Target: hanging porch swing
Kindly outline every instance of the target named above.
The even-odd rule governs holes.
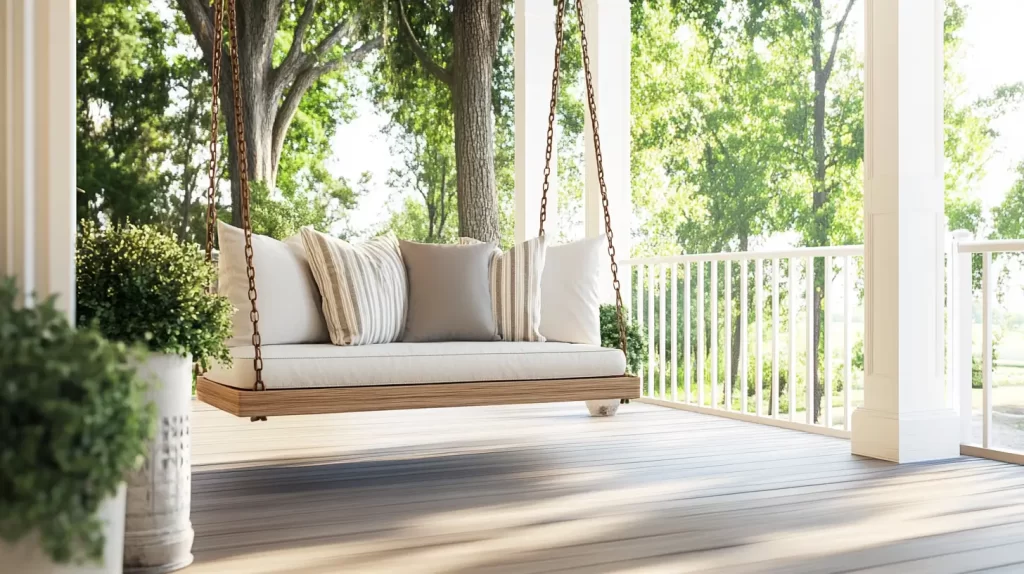
[[[197,396],[201,401],[233,415],[258,420],[273,416],[405,409],[621,399],[626,400],[640,396],[640,379],[620,372],[614,375],[567,377],[534,365],[529,378],[464,382],[454,373],[444,382],[403,381],[399,384],[353,384],[350,380],[343,386],[318,386],[308,381],[292,381],[286,386],[267,388],[263,378],[264,361],[260,335],[250,213],[250,194],[237,45],[237,32],[235,0],[227,0],[230,63],[238,147],[237,164],[241,187],[241,207],[252,330],[252,369],[256,378],[251,388],[241,388],[213,380],[207,373],[197,379]],[[581,0],[575,0],[579,23],[588,104],[592,125],[597,168],[616,304],[620,348],[623,356],[614,365],[625,365],[626,329],[602,159],[595,100]],[[216,170],[218,141],[217,126],[224,10],[221,0],[215,0],[213,11],[213,25],[211,129],[206,252],[207,259],[211,260],[216,222]],[[540,216],[539,235],[544,235],[556,108],[566,0],[557,0],[556,39]],[[524,362],[537,364],[546,353],[536,351],[538,345],[563,345],[559,343],[507,343],[511,345],[529,345]],[[394,359],[383,353],[376,357],[361,357],[361,369],[373,370],[373,361],[382,366]],[[430,357],[439,365],[445,365],[449,356]],[[582,365],[590,358],[581,354],[574,359]]]

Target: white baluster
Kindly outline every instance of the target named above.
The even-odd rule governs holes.
[[[748,322],[748,278],[747,273],[748,267],[746,258],[741,262],[740,275],[740,317],[741,327],[739,335],[740,339],[739,343],[741,348],[739,368],[740,366],[740,411],[746,413],[747,409],[748,377],[748,356],[747,335],[749,327]]]
[[[691,286],[691,265],[686,261],[684,269],[684,332],[683,336],[684,342],[684,372],[685,402],[689,405],[692,401],[692,372],[691,355],[692,353],[690,331],[691,333],[692,309]]]
[[[656,265],[649,265],[648,290],[648,363],[648,375],[647,386],[648,396],[654,396],[655,349],[655,326],[654,311],[655,287],[656,277],[655,273]]]
[[[660,398],[664,400],[666,397],[665,389],[666,375],[665,370],[666,362],[665,358],[666,352],[666,342],[665,338],[666,332],[665,326],[667,310],[665,302],[665,284],[666,270],[664,265],[659,265],[660,274],[659,289],[660,296],[659,313],[659,371],[660,375],[659,380],[659,392]]]
[[[843,378],[844,384],[843,391],[844,413],[844,430],[850,431],[851,406],[850,401],[850,390],[852,386],[852,346],[851,327],[852,321],[851,310],[853,291],[851,281],[853,276],[850,269],[853,259],[847,255],[844,259],[843,269],[844,277],[843,281],[844,285],[844,373]]]
[[[711,408],[718,408],[719,393],[718,388],[718,293],[718,262],[713,260],[710,262],[711,270],[710,287],[709,294],[711,306],[710,347]]]
[[[724,395],[725,409],[728,411],[732,409],[732,369],[731,360],[732,352],[731,347],[732,343],[731,339],[732,323],[733,318],[732,307],[731,282],[732,274],[731,268],[733,264],[729,259],[724,262],[725,279],[724,283],[725,297],[725,311],[723,324],[724,334],[724,379],[725,391]]]
[[[755,412],[756,416],[762,416],[763,410],[763,308],[764,301],[763,292],[763,260],[758,258],[755,262],[755,374]]]
[[[771,343],[772,359],[771,386],[771,417],[778,417],[780,408],[779,401],[779,347],[778,343],[779,335],[779,283],[778,279],[779,271],[779,259],[772,259],[771,264],[772,328],[772,339]]]
[[[678,401],[678,395],[677,391],[678,383],[678,324],[679,320],[678,309],[678,265],[673,263],[671,269],[670,277],[671,283],[671,400],[674,402]]]
[[[813,338],[814,312],[813,308],[814,304],[814,257],[808,257],[806,261],[806,300],[807,316],[806,320],[807,336],[806,349],[807,347],[806,381],[807,395],[806,399],[807,407],[807,424],[814,424],[814,390],[813,371],[816,358],[816,352]]]
[[[991,448],[991,437],[993,399],[992,395],[993,375],[992,352],[993,341],[992,328],[992,316],[993,290],[994,282],[991,273],[991,253],[986,251],[982,255],[983,261],[982,284],[982,330],[983,340],[982,344],[983,362],[983,440],[982,447]]]
[[[830,314],[831,304],[832,256],[825,256],[823,270],[824,293],[823,310],[823,363],[825,411],[824,423],[827,428],[832,428],[832,385],[830,332],[831,318]]]
[[[797,261],[789,257],[788,288],[788,324],[789,338],[788,351],[789,355],[788,366],[788,392],[789,404],[788,413],[790,422],[795,420],[796,406],[796,363],[797,359],[796,344],[796,309],[797,305],[796,294]]]
[[[697,316],[698,321],[697,328],[697,342],[696,371],[697,398],[699,406],[704,406],[704,387],[705,339],[704,331],[705,327],[704,306],[704,291],[705,263],[702,261],[698,263],[698,269]]]

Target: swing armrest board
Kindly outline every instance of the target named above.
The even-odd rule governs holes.
[[[360,346],[338,346],[327,344],[271,345],[262,347],[263,377],[267,390],[350,387],[500,381],[521,381],[613,377],[622,376],[625,371],[625,360],[620,350],[580,344],[536,342],[433,342],[429,343],[396,343]],[[218,384],[243,390],[252,390],[255,381],[252,346],[231,348],[233,363],[229,368],[217,367],[205,374],[205,379]]]
[[[532,381],[503,381],[392,385],[361,387],[314,388],[256,391],[239,389],[222,385],[200,376],[197,382],[197,395],[199,400],[230,414],[241,417],[269,417],[408,409],[500,405],[633,398],[640,397],[640,378],[622,375],[614,377],[542,380]]]

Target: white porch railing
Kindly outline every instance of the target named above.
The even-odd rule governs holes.
[[[849,436],[852,409],[862,400],[862,368],[853,366],[855,337],[862,337],[863,313],[860,303],[863,246],[840,246],[765,252],[723,253],[630,259],[623,262],[633,283],[633,316],[647,336],[648,349],[642,375],[644,398],[682,408],[845,437]],[[823,353],[820,372],[815,373],[814,349],[815,329],[813,308],[814,290],[819,288],[826,320],[820,334]],[[814,391],[807,381],[817,381],[818,391]],[[825,280],[815,281],[815,275],[824,272]]]
[[[996,457],[1024,464],[1024,455],[1006,455],[1010,451],[1021,452],[1024,448],[1024,415],[1011,413],[1003,414],[1010,420],[999,429],[1006,440],[999,444],[996,439],[997,431],[993,424],[995,373],[993,361],[993,342],[995,291],[998,275],[993,269],[993,255],[1003,253],[1024,252],[1024,240],[977,241],[969,240],[970,234],[965,231],[952,232],[948,251],[947,300],[949,304],[947,342],[950,350],[947,368],[949,376],[952,405],[959,411],[961,418],[962,451],[968,454]],[[973,382],[974,332],[974,258],[980,258],[981,324],[980,350],[981,398],[980,412],[975,411]],[[1024,413],[1024,400],[1020,404],[1006,405],[1020,410]],[[980,442],[976,429],[980,418]]]
[[[631,314],[647,337],[647,351],[641,375],[644,400],[685,409],[838,436],[849,437],[852,411],[863,402],[863,246],[841,246],[765,252],[721,253],[628,259],[623,263],[633,284]],[[993,309],[997,276],[992,269],[993,253],[1024,252],[1024,241],[968,241],[969,232],[959,231],[951,233],[947,256],[947,405],[961,412],[963,452],[1024,462],[1024,456],[997,454],[995,449],[1013,450],[1012,445],[995,443],[993,421]],[[973,256],[981,259],[981,412],[973,410],[972,370],[973,366],[974,286]],[[820,335],[820,372],[814,373],[814,331],[813,290],[820,289],[825,320]],[[1024,446],[1024,401],[1020,407],[1020,443]],[[817,381],[818,392],[809,391],[808,381]],[[814,280],[825,269],[825,281]]]

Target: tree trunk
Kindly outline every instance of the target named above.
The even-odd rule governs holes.
[[[454,3],[454,49],[452,83],[454,112],[456,175],[460,235],[488,242],[500,239],[494,163],[494,140],[492,114],[492,89],[494,48],[497,35],[490,1],[459,0]]]
[[[826,220],[825,206],[827,198],[825,131],[826,107],[826,90],[830,71],[822,61],[823,13],[819,0],[814,5],[812,62],[814,69],[814,80],[815,94],[813,114],[813,154],[815,165],[815,171],[813,181],[812,215],[810,239],[812,246],[826,245],[828,241],[828,224]],[[815,258],[813,267],[815,275],[813,294],[813,335],[812,350],[807,360],[813,361],[812,380],[808,382],[809,386],[813,385],[813,421],[818,422],[821,412],[821,400],[823,393],[823,385],[818,354],[821,347],[821,334],[824,275],[826,271],[822,260]],[[834,41],[838,41],[838,33]]]

